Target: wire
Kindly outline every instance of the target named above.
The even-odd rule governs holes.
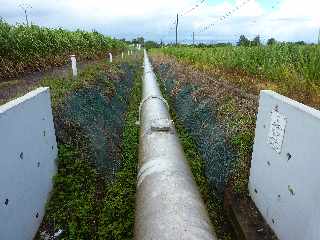
[[[229,17],[233,15],[233,13],[234,13],[239,10],[247,4],[253,0],[244,0],[242,3],[236,6],[227,12],[223,15],[219,17],[218,21],[210,24],[202,28],[199,32],[200,33],[207,31],[208,29],[213,27],[218,24],[219,20],[221,22],[228,18]]]
[[[185,11],[182,11],[182,14],[177,14],[181,17],[183,17],[189,14],[200,7],[201,5],[207,1],[208,0],[199,0],[198,3],[189,9]],[[170,25],[171,27],[170,26],[170,31],[174,29],[177,22],[176,18]]]

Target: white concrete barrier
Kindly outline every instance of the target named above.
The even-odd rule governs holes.
[[[21,97],[4,105],[0,106],[0,214],[0,239],[21,240],[32,240],[44,216],[45,205],[52,187],[52,178],[56,171],[57,147],[52,114],[49,90],[48,88],[39,88]]]
[[[109,53],[109,60],[111,64],[113,62],[113,58],[112,53]]]
[[[75,55],[71,55],[70,57],[71,59],[71,63],[72,67],[73,77],[77,77],[77,64]]]
[[[249,190],[250,194],[256,205],[268,223],[281,240],[299,240],[303,239],[314,240],[320,240],[320,127],[320,112],[314,109],[280,95],[271,91],[262,91],[260,97],[253,154],[250,173]]]

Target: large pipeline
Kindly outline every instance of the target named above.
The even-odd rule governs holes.
[[[212,240],[216,238],[209,219],[208,214],[185,157],[174,126],[169,114],[168,105],[162,96],[160,91],[148,57],[145,50],[144,61],[143,98],[140,108],[140,142],[137,186],[135,219],[134,236],[136,240],[177,240],[181,239],[186,240]]]

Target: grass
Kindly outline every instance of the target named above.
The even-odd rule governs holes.
[[[222,104],[218,107],[217,112],[219,122],[223,122],[224,128],[229,132],[230,142],[232,146],[237,154],[235,163],[232,169],[231,179],[230,183],[232,184],[233,191],[238,194],[247,194],[248,192],[247,188],[248,184],[250,167],[250,162],[254,138],[255,120],[255,116],[247,114],[238,109],[234,98],[230,95],[226,95]]]
[[[134,211],[135,200],[136,182],[137,173],[138,153],[139,132],[139,128],[135,123],[138,118],[139,105],[141,98],[141,72],[137,73],[132,93],[123,135],[123,140],[121,149],[122,159],[120,171],[117,173],[115,182],[110,186],[108,187],[104,201],[104,207],[100,219],[99,238],[102,239],[118,240],[133,239]]]
[[[66,123],[63,142],[59,142],[58,172],[54,179],[54,186],[51,199],[46,206],[46,214],[42,225],[36,239],[41,239],[41,232],[45,231],[52,234],[59,229],[63,229],[63,234],[60,239],[132,239],[133,233],[135,188],[138,153],[138,127],[134,124],[138,117],[138,107],[140,99],[140,71],[136,70],[134,87],[131,94],[130,104],[126,118],[126,122],[122,139],[121,152],[121,168],[112,183],[106,181],[105,177],[101,176],[90,159],[91,155],[89,141],[82,132],[81,128],[73,123]],[[50,86],[54,111],[61,105],[68,94],[96,83],[95,80],[103,71],[115,76],[120,74],[119,69],[116,64],[103,65],[92,66],[83,71],[77,80],[71,78],[44,79],[40,84]],[[104,88],[107,92],[115,94],[113,85],[109,81]]]
[[[66,77],[61,77],[51,76],[43,78],[37,86],[45,86],[50,88],[51,100],[54,107],[60,104],[65,100],[66,96],[73,92],[83,88],[97,84],[96,79],[99,74],[104,74],[108,72],[108,75],[114,76],[121,73],[120,67],[116,64],[104,63],[98,63],[100,64],[91,65],[87,66],[84,70],[79,73],[77,78],[75,80],[70,74]],[[114,93],[114,87],[111,81],[106,81],[104,88],[107,93]]]
[[[58,174],[54,178],[54,187],[51,198],[46,207],[46,215],[44,221],[46,231],[56,232],[59,228],[64,230],[64,239],[90,239],[95,233],[95,216],[97,209],[101,209],[101,204],[96,197],[96,187],[99,177],[93,166],[89,165],[89,160],[81,153],[82,149],[69,145],[60,144],[59,147]]]
[[[210,219],[213,225],[214,230],[217,235],[219,239],[228,240],[233,239],[233,234],[229,223],[225,215],[223,207],[223,203],[214,192],[210,192],[208,183],[204,173],[205,163],[200,154],[198,150],[195,142],[181,122],[177,116],[173,105],[172,100],[168,93],[166,92],[164,84],[160,79],[161,87],[161,91],[164,96],[168,102],[170,106],[170,115],[174,121],[177,132],[185,154],[187,160],[189,164],[194,178],[196,182],[202,197],[206,205]]]

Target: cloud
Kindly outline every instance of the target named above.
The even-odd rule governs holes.
[[[160,41],[160,39],[167,41],[172,41],[175,35],[173,30],[169,30],[175,20],[176,12],[183,13],[200,2],[200,0],[163,0],[159,1],[149,0],[104,0],[29,0],[28,2],[33,7],[30,11],[30,20],[34,23],[45,26],[54,27],[62,27],[70,29],[75,29],[79,28],[87,30],[95,29],[109,35],[117,37],[133,38],[142,35],[149,39]],[[192,32],[195,32],[197,40],[212,41],[236,41],[240,34],[245,34],[251,37],[260,34],[262,38],[275,37],[280,40],[296,40],[315,41],[320,23],[320,16],[317,12],[320,7],[320,0],[282,0],[274,10],[266,9],[256,0],[252,0],[236,11],[232,11],[236,6],[243,5],[244,0],[227,0],[217,3],[207,0],[192,12],[180,17],[179,32],[179,39],[187,41],[191,41]],[[0,15],[12,24],[24,21],[23,11],[18,6],[21,0],[0,0],[1,7]],[[220,20],[223,15],[229,12],[234,13],[226,19]],[[215,24],[204,31],[200,30],[211,24]],[[271,5],[279,0],[269,0]]]

